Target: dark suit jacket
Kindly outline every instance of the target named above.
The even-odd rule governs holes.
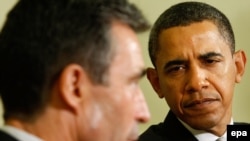
[[[18,140],[4,132],[0,130],[0,141],[18,141]]]
[[[170,111],[165,119],[165,121],[164,122],[157,125],[153,125],[148,128],[144,133],[140,135],[139,140],[140,141],[198,141],[181,123],[171,111]]]
[[[198,141],[193,135],[191,132],[186,129],[176,117],[173,112],[169,111],[169,112],[164,122],[157,125],[153,125],[148,128],[145,132],[140,135],[139,140],[140,141]],[[250,125],[249,123],[238,122],[234,122],[234,125]]]

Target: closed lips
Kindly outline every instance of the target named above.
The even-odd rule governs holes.
[[[218,101],[218,99],[212,98],[203,98],[205,99],[195,100],[194,100],[184,105],[185,108],[191,107],[199,104],[210,103],[211,102]]]

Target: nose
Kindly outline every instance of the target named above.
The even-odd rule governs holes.
[[[207,76],[206,70],[196,65],[194,65],[190,67],[188,71],[189,71],[187,76],[186,79],[186,85],[185,89],[188,93],[192,93],[200,91],[203,89],[207,88],[209,85],[209,83],[207,79],[208,79]]]
[[[144,95],[141,90],[140,88],[139,91],[139,92],[135,102],[136,104],[136,110],[135,112],[136,120],[141,123],[145,123],[149,121],[150,117],[150,113],[146,102],[145,99]]]

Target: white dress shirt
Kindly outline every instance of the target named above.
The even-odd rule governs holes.
[[[191,132],[195,137],[196,138],[200,141],[215,141],[220,138],[222,137],[226,141],[227,137],[227,132],[226,132],[220,137],[217,136],[213,134],[203,130],[198,130],[194,129],[181,120],[179,118],[179,121],[183,124],[185,128]],[[230,125],[233,125],[233,120],[231,117]]]
[[[21,141],[43,141],[43,140],[29,133],[19,129],[12,126],[5,125],[1,127],[0,130],[12,136],[18,140]]]

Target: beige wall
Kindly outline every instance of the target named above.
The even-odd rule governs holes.
[[[236,48],[245,50],[249,59],[250,57],[250,15],[250,8],[249,10],[250,1],[244,0],[239,1],[231,0],[224,1],[212,0],[203,0],[203,1],[216,7],[225,13],[231,21],[233,27],[235,32],[236,40]],[[244,78],[241,83],[236,86],[233,111],[235,121],[245,121],[250,122],[250,110],[247,108],[250,107],[250,88],[246,88],[250,83],[250,67],[248,62],[246,72]],[[152,89],[145,77],[141,83],[144,92],[148,103],[151,114],[151,119],[149,123],[140,126],[140,132],[144,131],[149,125],[158,123],[163,120],[168,110],[168,107],[163,99],[159,99],[155,93]],[[160,14],[167,8],[173,4],[179,2],[183,2],[180,0],[129,0],[132,2],[136,3],[142,10],[152,24]],[[0,0],[0,29],[2,26],[3,21],[4,23],[6,13],[13,5],[17,0]],[[151,66],[147,51],[147,46],[148,32],[138,36],[142,44],[144,53],[144,57],[147,66]],[[2,123],[1,119],[0,123]]]

